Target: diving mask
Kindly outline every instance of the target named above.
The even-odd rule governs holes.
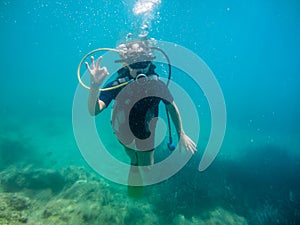
[[[129,64],[129,67],[132,69],[143,69],[147,68],[150,64],[152,62],[148,61],[140,61],[142,62],[138,62]]]

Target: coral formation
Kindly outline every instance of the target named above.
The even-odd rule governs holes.
[[[109,182],[98,175],[82,167],[71,166],[58,169],[42,169],[41,167],[13,165],[0,172],[0,224],[20,225],[25,224],[36,224],[51,225],[55,224],[90,225],[96,224],[113,225],[157,225],[161,224],[180,225],[191,225],[206,224],[210,225],[225,224],[251,225],[271,223],[276,224],[298,224],[300,216],[299,191],[298,184],[295,180],[290,187],[274,186],[265,185],[264,190],[259,186],[253,190],[254,186],[250,188],[243,184],[243,180],[234,177],[241,175],[235,164],[226,165],[225,161],[217,162],[204,173],[194,173],[190,171],[190,167],[186,167],[171,179],[158,185],[144,187],[144,197],[140,199],[130,198],[127,193],[127,187]],[[268,199],[267,201],[259,199]]]
[[[199,224],[212,225],[225,224],[244,225],[248,225],[248,223],[245,218],[239,216],[231,212],[227,211],[222,208],[216,208],[206,213],[205,215],[197,216],[192,217],[191,219],[185,218],[185,216],[180,214],[181,215],[176,216],[173,221],[173,225],[192,225]]]
[[[19,191],[26,188],[31,189],[43,189],[50,188],[52,191],[57,192],[61,190],[65,184],[65,179],[59,171],[46,169],[33,169],[29,166],[20,170],[14,167],[9,170],[5,173],[3,173],[0,179],[2,187],[5,191]]]
[[[0,196],[0,224],[41,224],[45,225],[62,224],[71,224],[75,225],[90,224],[106,224],[123,225],[146,224],[150,225],[158,224],[158,219],[153,210],[150,204],[143,201],[132,201],[126,197],[126,188],[122,186],[118,188],[104,180],[78,167],[70,167],[59,170],[37,169],[30,167],[20,168],[12,166],[1,172],[1,188],[3,191]]]

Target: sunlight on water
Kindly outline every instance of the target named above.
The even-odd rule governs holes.
[[[138,0],[135,4],[133,10],[134,14],[137,15],[148,13],[151,12],[149,13],[153,12],[154,8],[160,4],[161,2],[161,0]]]
[[[134,16],[138,17],[139,16],[142,20],[140,28],[141,28],[141,34],[140,32],[141,37],[149,35],[148,34],[148,32],[151,27],[151,24],[153,20],[155,20],[156,15],[159,15],[159,12],[156,11],[158,7],[161,3],[161,0],[137,0],[134,5],[132,10],[134,15]]]

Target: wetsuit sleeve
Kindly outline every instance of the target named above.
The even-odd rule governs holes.
[[[105,103],[106,107],[110,104],[112,100],[116,98],[117,94],[120,92],[120,88],[115,89],[106,91],[101,91],[99,95],[99,100],[103,101]],[[114,81],[112,82],[110,82],[105,85],[104,88],[109,88],[113,86]]]

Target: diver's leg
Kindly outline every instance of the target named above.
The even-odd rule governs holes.
[[[138,150],[136,152],[139,166],[149,166],[154,164],[154,155],[155,139],[155,135],[153,131],[153,135],[152,135],[146,139],[140,140],[139,139],[135,140],[136,146]]]
[[[127,154],[130,158],[131,164],[130,170],[128,176],[128,187],[127,192],[128,190],[128,195],[133,198],[141,198],[143,195],[143,183],[142,178],[138,165],[138,156],[136,151],[125,147],[125,150]]]
[[[136,153],[139,167],[140,166],[146,166],[153,165],[154,163],[154,150],[150,150],[148,151],[136,151]]]
[[[124,146],[126,152],[130,159],[130,164],[136,166],[138,165],[138,157],[136,151],[132,149],[128,148]]]
[[[125,150],[130,159],[131,163],[129,164],[136,166],[146,166],[153,165],[154,163],[154,150],[144,151],[135,150],[125,147]]]

